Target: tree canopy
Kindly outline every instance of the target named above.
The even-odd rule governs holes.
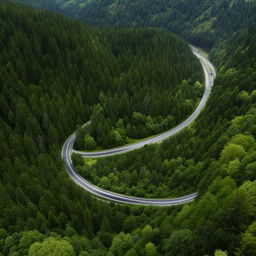
[[[218,67],[218,74],[212,94],[205,109],[196,122],[181,133],[167,140],[160,145],[152,145],[135,152],[110,158],[85,160],[73,154],[74,163],[79,173],[97,185],[119,192],[146,197],[172,197],[198,191],[199,195],[196,201],[190,204],[164,208],[122,205],[97,200],[71,181],[63,166],[60,153],[64,140],[88,120],[101,119],[102,126],[96,124],[92,131],[99,134],[109,131],[101,137],[101,142],[124,143],[125,133],[145,136],[139,132],[157,131],[175,124],[177,116],[184,117],[193,107],[192,99],[200,96],[201,67],[184,40],[164,31],[150,28],[106,28],[92,27],[59,14],[1,1],[0,6],[0,152],[0,255],[88,255],[93,256],[130,255],[232,255],[255,256],[255,228],[256,214],[255,207],[256,153],[256,108],[255,85],[256,55],[255,24],[239,32],[212,49],[211,57]],[[176,106],[175,100],[187,99],[180,112],[169,116],[164,114],[164,106],[168,109],[170,103],[163,93],[171,92],[167,78],[172,80],[172,86],[177,89],[172,107]],[[250,13],[245,5],[253,5],[253,1],[233,1],[228,7],[240,8],[242,17],[244,12]],[[93,150],[98,137],[88,133],[81,137],[82,148],[88,141]],[[181,17],[177,14],[177,22],[183,22]],[[163,108],[162,119],[157,115]],[[164,53],[173,58],[164,59]],[[115,18],[115,5],[111,6]],[[130,5],[134,1],[122,1]],[[207,7],[208,1],[201,1]],[[209,17],[214,17],[209,10]],[[171,70],[168,64],[174,65]]]

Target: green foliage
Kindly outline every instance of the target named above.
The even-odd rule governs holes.
[[[84,160],[83,157],[77,154],[72,154],[72,161],[74,165],[83,165],[84,164]]]
[[[242,190],[248,195],[248,198],[250,202],[253,206],[255,209],[256,203],[256,181],[250,182],[252,181],[248,181],[244,182],[242,186],[239,188]]]
[[[244,234],[242,236],[241,244],[241,248],[239,254],[239,255],[243,256],[252,255],[250,256],[255,256],[256,254],[256,222],[253,222],[248,228]]]
[[[96,143],[94,139],[94,138],[87,134],[86,136],[85,134],[84,141],[84,148],[90,150],[94,150],[96,147]]]
[[[128,250],[132,248],[133,243],[131,235],[129,234],[120,233],[114,238],[108,254],[108,255],[112,255],[116,256],[120,255],[124,255]]]
[[[246,154],[245,150],[244,149],[241,145],[238,145],[231,143],[224,148],[221,154],[222,160],[223,162],[227,163],[231,161],[236,159],[240,159],[244,157]]]
[[[53,238],[49,238],[45,240],[42,243],[36,242],[30,246],[28,256],[73,256],[76,254],[75,253],[71,244],[64,240],[58,240]]]
[[[24,232],[22,238],[20,240],[19,244],[20,252],[25,255],[29,254],[28,253],[28,249],[33,243],[42,241],[44,236],[37,231],[26,231],[28,232]]]
[[[102,134],[99,145],[106,143],[125,143],[128,132],[137,135],[146,127],[149,131],[158,132],[175,124],[177,113],[168,116],[170,103],[159,88],[163,85],[170,86],[165,79],[166,67],[171,60],[164,60],[164,53],[172,54],[162,47],[175,42],[178,51],[174,58],[188,61],[186,68],[175,77],[170,75],[180,89],[175,92],[173,99],[191,98],[190,91],[198,97],[201,89],[197,81],[201,76],[190,77],[199,67],[186,44],[172,35],[153,29],[108,29],[92,28],[59,15],[1,1],[0,6],[0,91],[1,154],[0,165],[0,255],[54,255],[169,255],[205,255],[224,254],[247,256],[255,255],[255,191],[256,169],[255,139],[256,135],[255,78],[255,26],[236,34],[229,40],[212,50],[212,55],[219,66],[218,78],[211,97],[203,113],[195,123],[183,132],[159,145],[145,147],[141,150],[113,158],[87,162],[80,158],[74,161],[81,173],[85,172],[88,179],[116,191],[141,196],[172,197],[198,191],[200,195],[195,202],[188,205],[169,208],[162,208],[119,205],[96,200],[71,181],[64,170],[60,156],[61,146],[67,137],[83,123],[91,119],[103,125],[96,125],[92,130]],[[213,10],[217,21],[233,30],[233,26],[240,27],[244,12],[248,14],[248,21],[253,10],[253,2],[234,1],[229,5],[225,4],[219,13],[215,7],[209,11],[209,18]],[[113,17],[118,10],[124,19],[128,15],[136,15],[141,12],[127,12],[112,5]],[[176,26],[186,20],[185,8],[178,8],[184,15],[175,14]],[[209,20],[201,18],[195,22],[204,24],[195,31],[209,27]],[[165,103],[167,115],[161,114],[164,118],[158,117],[160,103]],[[195,3],[190,1],[189,14],[203,11],[193,7]],[[241,14],[224,23],[238,7]],[[154,9],[144,7],[145,15],[141,15],[141,22]],[[89,128],[85,128],[80,140],[82,147]],[[192,32],[176,27],[190,38]],[[124,7],[134,1],[123,1]],[[219,15],[224,13],[226,18],[220,20]],[[187,102],[183,107],[187,109],[191,104]],[[219,36],[217,26],[213,33]],[[161,82],[151,86],[150,81]],[[208,2],[204,0],[204,6],[208,9]],[[217,9],[222,1],[215,3]],[[156,7],[163,5],[158,0]],[[149,88],[155,89],[147,95]],[[183,7],[183,2],[179,2],[179,7]],[[207,32],[202,42],[208,38]],[[186,112],[181,109],[180,116]],[[155,68],[159,73],[151,72]]]
[[[91,123],[78,131],[78,135],[75,145],[76,149],[85,150],[83,149],[92,150],[96,148],[108,148],[120,146],[135,139],[140,139],[157,134],[171,128],[179,123],[192,113],[202,95],[204,90],[200,82],[196,81],[202,79],[202,70],[197,59],[193,55],[189,47],[172,35],[160,30],[150,29],[132,29],[122,29],[107,38],[111,42],[112,54],[116,57],[115,61],[119,64],[114,68],[120,71],[113,78],[107,69],[102,72],[107,75],[103,79],[104,84],[109,81],[107,94],[100,85],[99,103],[93,106],[92,110]]]
[[[209,48],[217,41],[226,38],[234,32],[251,24],[255,20],[254,16],[256,12],[256,8],[255,1],[247,1],[243,0],[229,1],[222,0],[216,2],[210,1],[190,0],[192,1],[166,0],[159,1],[157,0],[146,1],[142,0],[125,0],[121,1],[115,0],[92,0],[88,1],[76,0],[67,0],[63,1],[55,0],[51,1],[39,0],[15,0],[17,1],[43,7],[61,11],[75,17],[90,23],[99,25],[132,26],[150,26],[163,28],[180,35],[193,43],[204,47]]]
[[[182,230],[175,231],[172,233],[170,237],[167,241],[165,245],[165,247],[166,255],[170,255],[170,256],[174,255],[178,255],[183,256],[188,255],[191,251],[192,236],[192,232],[190,230],[186,229]]]
[[[152,243],[150,242],[148,243],[147,243],[145,247],[146,255],[147,256],[156,256],[157,254],[156,246]]]
[[[214,254],[214,256],[228,256],[227,252],[220,250],[216,250]]]
[[[238,92],[246,90],[250,96],[254,89],[252,79],[255,75],[250,67],[254,63],[249,60],[242,66],[236,62],[236,58],[231,54],[220,72],[216,81],[216,85],[205,111],[196,123],[177,136],[168,140],[161,145],[149,146],[134,152],[106,159],[98,159],[96,164],[91,170],[92,175],[88,178],[96,184],[101,185],[98,181],[106,177],[111,190],[132,195],[152,197],[165,197],[188,194],[198,190],[200,196],[198,201],[189,206],[185,206],[174,216],[164,217],[164,222],[160,225],[161,233],[165,235],[165,240],[161,243],[160,252],[165,254],[176,255],[202,255],[206,254],[213,255],[217,247],[223,250],[215,252],[225,254],[225,250],[230,254],[235,254],[243,233],[255,218],[255,198],[254,191],[255,183],[255,136],[256,108],[252,101],[239,101]],[[129,217],[125,223],[124,230],[129,233],[136,233],[132,229],[136,222],[136,217]],[[246,49],[246,41],[253,45],[250,39],[253,35],[248,33],[242,39],[242,44]],[[240,79],[244,71],[249,78],[245,83]],[[245,50],[244,59],[248,56]]]

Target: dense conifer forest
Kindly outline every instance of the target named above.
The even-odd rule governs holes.
[[[91,123],[80,130],[75,146],[78,149],[82,149],[93,150],[99,147],[108,148],[122,145],[133,141],[137,139],[142,139],[155,134],[158,134],[175,126],[187,118],[194,110],[198,102],[203,95],[204,87],[198,80],[203,81],[203,72],[198,60],[193,55],[191,51],[187,45],[176,37],[167,33],[150,29],[142,29],[144,30],[132,29],[118,30],[114,32],[107,31],[114,34],[109,36],[112,57],[115,64],[112,68],[119,71],[112,75],[108,70],[104,70],[105,76],[102,77],[101,84],[97,89],[100,93],[98,97],[98,104],[92,106]]]
[[[121,132],[134,120],[147,120],[150,116],[154,125],[168,119],[167,109],[162,121],[158,119],[157,107],[154,113],[140,109],[141,105],[136,106],[135,99],[144,100],[146,90],[150,91],[154,105],[159,103],[156,88],[171,94],[179,88],[181,95],[172,97],[193,101],[190,107],[186,106],[179,115],[180,120],[191,112],[202,92],[197,80],[202,81],[201,67],[185,42],[173,35],[158,29],[119,28],[113,29],[94,28],[58,14],[0,1],[0,88],[1,124],[0,139],[0,255],[14,255],[44,256],[51,255],[76,256],[130,256],[141,255],[198,256],[225,255],[248,256],[256,255],[256,99],[256,24],[237,32],[229,39],[221,37],[222,41],[211,50],[211,58],[218,68],[218,74],[211,97],[199,119],[183,132],[159,145],[151,145],[137,151],[110,158],[86,161],[75,156],[74,160],[78,171],[91,181],[106,189],[143,197],[168,197],[198,191],[200,195],[196,201],[188,205],[163,208],[121,205],[97,200],[73,183],[64,169],[60,154],[62,144],[71,133],[89,119],[105,118],[109,116],[107,104],[115,103],[112,109],[121,108],[120,95],[127,95],[132,114],[116,113],[106,126]],[[132,84],[130,77],[134,78],[139,90],[129,89]],[[97,128],[90,128],[91,138],[98,139],[94,134]],[[166,81],[166,74],[173,82],[169,88]],[[178,111],[177,102],[168,103]],[[147,85],[147,76],[156,83]],[[177,73],[177,77],[168,68],[169,64]],[[183,64],[180,68],[173,66],[173,62]],[[162,58],[164,50],[170,58]],[[139,48],[138,40],[146,43]],[[162,64],[160,72],[154,68]],[[161,82],[153,79],[156,74]],[[254,19],[254,15],[248,15],[248,19]],[[99,141],[99,145],[105,146],[104,142]],[[143,64],[147,67],[144,75]],[[240,1],[234,1],[235,7]]]
[[[15,0],[17,1],[63,12],[69,15],[90,23],[90,24],[118,26],[151,26],[164,28],[181,36],[193,43],[209,50],[215,43],[224,38],[229,38],[235,30],[244,29],[252,23],[256,21],[255,15],[256,11],[256,2],[253,0],[222,0],[218,1],[204,0],[152,0],[148,1],[144,0]]]

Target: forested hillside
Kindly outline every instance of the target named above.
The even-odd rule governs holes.
[[[69,179],[60,157],[61,145],[70,134],[100,109],[107,110],[106,103],[109,99],[114,100],[116,91],[119,98],[126,89],[130,98],[142,99],[137,90],[130,91],[124,86],[131,81],[127,77],[143,78],[142,65],[149,65],[141,86],[148,75],[152,80],[157,74],[161,84],[149,85],[153,92],[157,85],[161,91],[165,89],[166,74],[173,82],[170,87],[182,88],[181,97],[189,97],[195,101],[199,94],[194,96],[195,81],[202,79],[200,71],[193,76],[194,72],[202,69],[184,41],[163,31],[152,29],[110,29],[92,28],[61,15],[1,1],[0,6],[0,101],[1,111],[0,152],[0,255],[61,256],[153,256],[157,255],[178,256],[227,256],[256,256],[256,222],[256,93],[255,89],[256,72],[256,25],[240,31],[211,51],[218,68],[218,76],[210,99],[205,110],[194,124],[178,135],[159,145],[152,145],[135,152],[112,158],[84,161],[77,157],[76,161],[77,169],[90,180],[105,188],[129,194],[156,197],[180,195],[189,192],[199,192],[198,200],[189,205],[164,208],[118,205],[97,200],[82,190]],[[178,63],[181,58],[184,63],[175,80],[171,71],[165,67],[174,60],[162,58],[164,43],[168,46],[164,50]],[[166,72],[153,71],[157,65],[152,62],[154,57]],[[138,46],[137,40],[145,42],[142,48]],[[194,92],[186,91],[184,83]],[[115,122],[110,122],[113,128],[118,129]],[[143,87],[138,86],[143,97]],[[253,5],[253,0],[245,3]],[[168,53],[168,47],[174,50]]]
[[[209,48],[217,41],[224,38],[228,38],[234,32],[249,25],[255,21],[256,5],[256,1],[236,0],[222,0],[218,1],[204,0],[161,0],[163,1],[153,0],[148,1],[142,0],[93,0],[89,1],[79,0],[56,0],[52,1],[32,0],[19,0],[20,2],[33,4],[38,6],[39,5],[45,8],[54,9],[58,6],[59,10],[67,14],[93,24],[101,25],[134,26],[146,26],[161,27],[178,34],[193,43],[202,47]]]
[[[10,16],[5,21],[4,17],[2,45],[6,45],[3,52],[3,56],[0,61],[5,65],[9,64],[9,72],[16,72],[21,84],[19,94],[25,89],[24,85],[29,84],[29,92],[24,100],[23,93],[20,102],[15,98],[16,113],[23,112],[23,117],[19,121],[24,123],[19,129],[37,141],[40,135],[42,148],[47,144],[37,124],[31,127],[31,121],[26,128],[24,117],[30,116],[28,108],[23,109],[24,105],[22,101],[27,100],[33,109],[38,109],[34,105],[39,104],[45,115],[44,121],[37,115],[37,121],[44,123],[44,128],[49,137],[54,136],[54,143],[57,137],[61,138],[75,125],[88,120],[92,117],[92,123],[89,129],[84,129],[77,141],[77,148],[82,149],[93,149],[98,146],[111,147],[124,144],[130,142],[130,138],[137,139],[159,133],[174,126],[186,118],[194,109],[203,92],[203,86],[197,80],[202,80],[202,72],[199,62],[193,55],[186,43],[175,36],[165,32],[152,29],[125,29],[105,30],[88,28],[72,21],[74,29],[69,26],[64,30],[60,23],[57,30],[54,25],[47,34],[43,24],[38,24],[38,29],[31,27],[29,20],[21,21],[24,25],[19,32],[13,27],[13,34],[9,35],[4,31],[15,25]],[[51,91],[52,97],[57,98],[58,102],[51,100],[58,114],[54,114],[64,118],[62,123],[58,123],[58,130],[63,130],[56,137],[51,134],[56,127],[51,123],[57,118],[53,113],[52,107],[45,103],[45,90]],[[4,112],[5,117],[8,118],[8,101],[10,86],[5,90],[3,102],[7,101]],[[61,105],[69,104],[66,111]],[[162,109],[158,108],[161,101]],[[34,86],[40,84],[40,89]],[[29,35],[31,29],[33,35]],[[64,98],[70,99],[65,102]]]
[[[144,93],[147,88],[149,101],[158,110],[159,96],[153,97],[158,85],[158,91],[173,99],[174,88],[179,92],[179,97],[184,97],[184,101],[200,98],[200,90],[195,82],[203,77],[200,65],[185,42],[166,32],[153,29],[112,29],[105,30],[89,27],[56,14],[17,5],[0,2],[0,15],[1,31],[0,35],[1,133],[0,212],[0,247],[3,255],[27,254],[30,244],[37,241],[41,241],[50,236],[55,239],[50,239],[41,245],[36,244],[28,255],[40,255],[35,248],[42,246],[67,246],[67,251],[73,251],[72,245],[77,255],[82,251],[88,251],[92,255],[106,254],[107,249],[111,246],[114,235],[122,231],[124,222],[129,215],[126,211],[132,210],[127,207],[111,206],[94,200],[70,182],[63,168],[60,153],[62,143],[77,127],[89,119],[94,111],[94,104],[98,109],[106,101],[124,96],[128,101],[128,108],[137,112],[145,97]],[[177,108],[176,103],[168,101],[166,108]],[[184,109],[184,114],[189,114],[193,107]],[[148,224],[143,219],[140,224],[142,229]],[[119,103],[110,107],[119,111]],[[66,241],[59,241],[61,236],[66,236]],[[185,117],[181,112],[177,119]],[[88,238],[83,241],[78,235]],[[167,53],[164,57],[164,46]],[[136,107],[136,101],[141,102]],[[144,42],[139,46],[138,41]]]
[[[99,147],[107,148],[118,146],[165,131],[175,126],[187,118],[194,110],[198,102],[203,95],[204,87],[198,80],[203,81],[202,70],[198,60],[194,57],[191,51],[184,42],[171,35],[162,31],[157,32],[153,29],[129,29],[121,30],[119,29],[108,38],[111,43],[111,51],[117,59],[117,63],[114,68],[120,72],[114,77],[104,70],[105,76],[101,82],[103,85],[108,80],[107,91],[101,91],[99,97],[99,103],[92,107],[91,124],[81,129],[75,145],[76,149],[82,149],[93,150]],[[98,90],[102,90],[101,86]]]
[[[175,230],[163,244],[162,251],[170,255],[199,255],[210,254],[217,248],[225,249],[232,255],[255,255],[255,240],[256,174],[256,139],[256,105],[255,74],[256,33],[255,26],[251,26],[248,30],[237,34],[228,42],[216,82],[213,94],[204,113],[194,125],[188,128],[183,132],[158,146],[148,146],[138,151],[110,158],[82,161],[76,156],[75,161],[77,169],[84,177],[103,188],[121,193],[149,197],[161,197],[171,195],[182,195],[193,192],[198,191],[200,195],[198,202],[183,207],[181,211],[164,220],[160,230]]]

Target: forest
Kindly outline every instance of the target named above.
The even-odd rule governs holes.
[[[176,53],[169,53],[188,62],[172,85],[183,89],[181,97],[200,97],[200,92],[183,91],[185,82],[180,78],[184,76],[187,84],[192,88],[202,80],[201,67],[184,41],[164,31],[150,28],[141,29],[135,28],[104,28],[92,27],[59,14],[1,1],[0,6],[0,107],[1,112],[0,151],[0,255],[62,256],[135,256],[139,255],[200,256],[256,256],[256,153],[256,92],[255,88],[256,72],[256,24],[235,33],[232,37],[215,46],[211,51],[211,58],[218,68],[218,74],[211,98],[197,121],[183,132],[159,145],[152,145],[124,155],[111,158],[86,161],[76,156],[74,160],[78,171],[91,181],[104,188],[132,195],[150,197],[167,197],[198,191],[200,195],[196,201],[188,205],[162,208],[121,205],[97,200],[73,183],[64,169],[60,154],[61,147],[67,137],[97,113],[97,109],[106,110],[105,105],[109,98],[113,100],[121,84],[118,80],[130,72],[142,69],[138,62],[150,63],[151,58],[164,54],[158,48],[146,57],[142,56],[142,49],[135,44],[141,37],[151,48],[146,38],[157,40],[150,43],[178,44]],[[172,62],[171,58],[162,62],[163,66]],[[128,106],[139,112],[131,101]],[[116,123],[110,120],[110,124],[117,130]],[[194,77],[188,76],[198,70]],[[180,55],[179,47],[185,51]],[[151,113],[153,119],[158,116]],[[124,40],[125,36],[131,40]]]
[[[74,148],[82,150],[94,150],[97,148],[108,148],[119,146],[163,132],[177,125],[187,118],[195,109],[203,94],[204,86],[198,80],[203,81],[203,70],[198,61],[189,48],[183,41],[172,35],[163,32],[150,29],[136,30],[138,29],[126,29],[122,31],[115,29],[114,35],[110,36],[111,52],[114,56],[116,63],[113,69],[120,71],[112,77],[109,71],[103,71],[107,75],[101,79],[102,87],[97,88],[99,89],[98,103],[92,106],[91,123],[79,130],[78,137]],[[107,82],[106,91],[102,85]]]
[[[148,1],[142,0],[52,0],[15,0],[23,3],[27,3],[49,9],[59,11],[92,24],[107,26],[148,26],[164,28],[181,36],[190,42],[207,49],[211,49],[211,47],[221,40],[231,37],[233,33],[240,29],[244,29],[252,23],[256,21],[255,17],[256,9],[256,2],[243,0],[221,0],[217,1],[205,0],[152,0]]]

